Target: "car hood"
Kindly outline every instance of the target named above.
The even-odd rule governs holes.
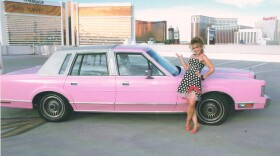
[[[215,73],[214,71],[213,76],[217,75],[218,76],[227,76],[225,77],[232,76],[237,76],[249,78],[256,78],[255,74],[254,73],[254,72],[248,70],[232,68],[228,68],[216,67],[215,69]],[[180,66],[182,70],[182,71],[179,76],[180,77],[182,77],[185,73],[185,71],[183,67],[184,66]],[[204,68],[201,73],[204,74],[206,73],[208,69],[206,68]]]
[[[223,75],[228,76],[232,75],[233,76],[237,76],[251,78],[255,78],[255,76],[254,72],[247,70],[242,69],[230,68],[225,68],[217,67],[219,68],[215,68],[215,73],[213,74],[218,75]],[[202,73],[206,73],[207,71],[207,69],[203,69]]]

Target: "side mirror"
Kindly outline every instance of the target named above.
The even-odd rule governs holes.
[[[154,79],[152,76],[152,71],[150,70],[146,70],[145,73],[146,77],[147,75],[146,79]]]

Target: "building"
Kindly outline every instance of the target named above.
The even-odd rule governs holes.
[[[262,40],[262,35],[263,37],[261,29],[239,29],[236,33],[235,31],[235,35],[234,39],[235,37],[234,43],[241,44],[261,44]]]
[[[144,21],[136,20],[136,41],[138,43],[146,43],[149,41],[151,41],[157,43],[164,43],[166,42],[167,22],[165,21]]]
[[[0,21],[1,19],[0,29],[1,27],[0,36],[0,41],[2,45],[59,45],[63,44],[64,33],[63,35],[64,26],[62,23],[64,17],[63,14],[64,6],[62,3],[50,2],[46,2],[42,0],[30,1],[32,0],[5,0],[0,2],[0,10],[1,14]]]
[[[119,44],[128,39],[135,40],[134,21],[133,6],[129,3],[101,3],[79,4],[76,2],[69,1],[65,2],[49,2],[42,0],[4,0],[0,2],[0,10],[1,14],[0,19],[1,20],[0,27],[0,41],[1,45],[70,45],[74,46],[79,45],[110,44]]]
[[[233,40],[234,32],[232,32],[233,25],[237,25],[237,18],[218,18],[210,17],[199,15],[194,15],[192,16],[191,17],[191,38],[198,36],[202,38],[205,44],[206,43],[233,43]],[[215,29],[219,31],[215,36]],[[208,41],[210,37],[211,41]]]
[[[263,32],[262,36],[263,34],[262,38],[267,41],[271,43],[269,44],[280,44],[280,20],[278,20],[276,16],[274,17],[263,17],[263,20],[255,23],[255,28],[257,29],[261,29],[261,31]]]
[[[180,44],[180,34],[178,26],[177,26],[175,30],[174,31],[174,38],[175,44]]]
[[[134,23],[133,8],[130,3],[111,3],[103,4],[91,3],[89,4],[79,4],[78,18],[77,25],[79,30],[77,35],[78,41],[78,45],[106,44],[119,44],[123,43],[126,39],[130,39],[134,40]]]
[[[174,40],[174,28],[170,26],[168,29],[168,40]]]
[[[250,33],[252,31],[249,29],[253,29],[253,27],[251,27],[240,25],[225,25],[219,26],[213,25],[210,29],[213,31],[209,31],[209,37],[208,42],[210,42],[210,44],[219,44],[238,43],[239,41],[237,37],[241,37],[236,34],[239,30],[247,29]],[[240,31],[241,34],[245,32],[246,31]],[[247,39],[243,38],[241,39],[245,40]]]

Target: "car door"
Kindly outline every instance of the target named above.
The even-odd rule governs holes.
[[[115,93],[115,76],[110,76],[108,70],[107,58],[106,53],[88,53],[86,54],[77,54],[70,72],[66,80],[65,85],[65,89],[70,93],[74,100],[73,101],[77,111],[114,111]]]
[[[173,110],[175,106],[177,98],[177,82],[176,78],[172,76],[168,76],[151,62],[145,56],[140,53],[117,53],[116,56],[118,70],[119,74],[116,78],[116,103],[115,110],[118,111],[141,112],[158,111],[164,111],[168,112]],[[149,77],[145,73],[150,69],[153,76]]]

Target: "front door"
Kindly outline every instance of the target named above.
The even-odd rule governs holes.
[[[115,109],[116,111],[139,112],[159,111],[164,112],[171,112],[174,108],[176,104],[177,96],[177,81],[175,77],[166,75],[161,71],[150,61],[140,53],[119,53],[116,55],[117,61],[119,74],[116,78],[116,104]],[[151,70],[153,76],[148,78],[146,75],[146,70]]]

